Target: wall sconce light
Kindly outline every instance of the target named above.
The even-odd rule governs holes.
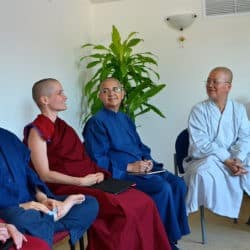
[[[196,14],[192,13],[187,13],[183,14],[179,14],[170,16],[166,18],[165,19],[165,20],[169,25],[170,26],[175,29],[182,31],[186,28],[190,26],[194,21],[197,16]],[[187,38],[183,35],[182,35],[177,38],[179,39],[177,39],[180,44],[181,49],[182,48],[184,47],[184,43],[186,39]]]
[[[197,16],[196,14],[192,13],[188,13],[184,14],[179,14],[170,16],[165,19],[167,23],[169,23],[170,26],[181,31],[188,27],[192,24],[194,20]]]

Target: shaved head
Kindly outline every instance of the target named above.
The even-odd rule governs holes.
[[[42,79],[34,83],[33,87],[32,88],[32,96],[35,102],[38,106],[40,109],[40,97],[43,96],[50,96],[50,95],[53,91],[53,89],[54,83],[58,83],[59,82],[55,79],[51,78],[45,78],[47,79]]]
[[[108,82],[116,82],[117,83],[119,87],[123,87],[119,80],[113,77],[108,77],[110,78],[107,78],[101,82],[100,86],[100,90],[104,84]]]
[[[225,67],[217,67],[213,69],[210,71],[210,74],[214,72],[223,72],[227,77],[227,81],[230,83],[232,83],[233,78],[233,74],[231,70],[229,68]]]

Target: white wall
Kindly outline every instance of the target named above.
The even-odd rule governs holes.
[[[109,42],[112,23],[116,25],[124,38],[130,31],[138,31],[140,35],[145,41],[142,50],[148,50],[158,55],[159,59],[159,70],[161,77],[161,81],[167,84],[167,88],[158,97],[153,100],[164,112],[167,118],[163,119],[151,114],[143,116],[137,123],[141,126],[139,130],[145,142],[151,146],[155,158],[165,163],[169,170],[173,168],[172,158],[176,136],[181,130],[187,126],[187,120],[191,107],[196,103],[205,98],[205,86],[204,82],[207,77],[208,71],[215,66],[224,65],[232,68],[234,75],[234,83],[231,96],[247,104],[250,109],[250,79],[249,75],[250,61],[250,35],[249,31],[250,15],[213,18],[204,18],[201,11],[202,9],[201,0],[157,0],[153,1],[145,0],[119,0],[121,1],[99,4],[95,5],[93,11],[94,15],[93,20],[93,40],[97,42]],[[187,38],[184,48],[180,48],[176,38],[181,34],[176,30],[172,29],[162,20],[167,16],[188,11],[194,12],[199,15],[191,27],[184,31],[184,34]]]
[[[62,116],[79,131],[80,101],[80,82],[86,79],[86,72],[78,69],[78,62],[80,54],[80,45],[91,40],[98,43],[105,43],[109,41],[112,23],[118,27],[123,37],[132,31],[138,31],[145,42],[142,49],[151,51],[158,55],[161,81],[167,84],[167,88],[153,101],[161,108],[166,115],[166,120],[151,114],[144,115],[137,123],[142,126],[138,129],[145,142],[152,147],[153,155],[160,161],[164,162],[169,169],[173,169],[172,156],[176,134],[185,127],[189,111],[193,105],[205,97],[204,84],[208,71],[213,67],[219,65],[226,65],[233,69],[235,76],[232,97],[247,103],[250,111],[250,80],[248,74],[250,66],[250,37],[249,30],[250,16],[246,16],[215,18],[202,18],[201,0],[123,0],[100,3],[94,3],[88,0],[1,0],[0,5],[0,32],[1,36],[0,49],[0,97],[0,126],[8,128],[21,137],[23,126],[34,118],[38,111],[31,98],[31,87],[34,81],[47,77],[56,77],[63,83],[68,99],[69,109]],[[180,48],[176,40],[180,33],[168,27],[163,19],[170,14],[193,11],[199,14],[193,25],[183,33],[187,38],[184,48]]]
[[[23,126],[32,120],[37,115],[38,111],[31,97],[31,88],[34,82],[42,78],[53,77],[61,81],[64,86],[65,92],[68,97],[68,110],[63,115],[75,128],[79,129],[80,103],[80,76],[82,73],[78,67],[80,52],[80,46],[85,40],[89,40],[91,6],[88,0],[21,0],[2,0],[0,3],[0,32],[1,36],[0,49],[0,89],[1,93],[0,106],[0,126],[8,129],[12,131],[22,138],[22,132]]]

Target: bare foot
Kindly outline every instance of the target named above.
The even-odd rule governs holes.
[[[60,219],[66,215],[73,206],[77,204],[81,204],[85,199],[85,196],[81,194],[77,194],[75,195],[70,195],[62,202],[60,206],[57,207],[58,210],[56,216],[54,217],[56,221]]]

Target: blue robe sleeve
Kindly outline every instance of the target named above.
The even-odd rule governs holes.
[[[13,145],[15,145],[15,149],[14,147],[12,155],[16,154],[17,159],[19,159],[18,155],[20,155],[20,159],[19,164],[23,165],[24,171],[22,172],[26,175],[28,184],[28,188],[32,196],[35,197],[36,191],[37,188],[51,198],[54,198],[54,196],[50,191],[46,185],[38,176],[33,169],[29,166],[30,160],[30,151],[16,136],[12,138],[13,142]]]
[[[119,161],[119,163],[109,155],[110,143],[108,136],[105,129],[105,126],[103,126],[102,122],[97,120],[92,117],[87,123],[83,131],[83,135],[85,143],[85,147],[92,160],[94,160],[98,166],[103,168],[111,172],[113,176],[121,177],[125,175],[127,167],[127,163],[126,163]]]
[[[37,187],[41,192],[42,192],[46,194],[48,197],[53,198],[54,198],[54,196],[50,191],[46,185],[35,172],[29,165],[30,161],[30,152],[28,148],[20,141],[20,145],[19,143],[20,149],[20,153],[22,152],[23,157],[23,161],[22,161],[24,166],[30,191],[33,197],[34,196],[35,197]]]
[[[121,113],[114,116],[108,116],[102,113],[103,117],[92,117],[87,123],[84,129],[83,134],[86,149],[90,156],[97,164],[99,166],[111,172],[115,178],[123,178],[127,173],[127,165],[136,161],[143,160],[152,160],[150,148],[143,143],[140,138],[133,121],[127,116]],[[154,165],[157,169],[162,168],[163,165],[153,161]]]
[[[41,192],[42,192],[46,194],[49,198],[55,198],[55,197],[51,192],[46,185],[38,176],[29,166],[26,166],[27,177],[29,185],[29,190],[33,191],[32,192],[32,195],[35,196],[37,187]]]
[[[35,200],[36,188],[40,189],[43,192],[49,197],[54,197],[45,184],[36,174],[29,166],[30,156],[30,152],[28,148],[21,142],[17,136],[6,130],[0,128],[0,148],[1,152],[0,163],[0,182],[2,186],[1,194],[4,196],[2,196],[3,200],[5,195],[8,199],[1,204],[2,208],[8,205],[17,205],[24,202]],[[3,172],[6,177],[2,176]],[[2,193],[4,191],[4,195]]]
[[[142,155],[142,159],[145,160],[153,160],[151,156],[151,149],[142,142],[138,133],[136,129],[136,127],[132,120],[129,118],[127,118],[129,125],[133,130],[134,131],[134,135],[136,138],[136,140],[140,149]]]
[[[135,137],[140,149],[142,156],[142,160],[152,160],[153,162],[154,170],[158,170],[163,168],[163,164],[155,161],[152,157],[151,155],[151,151],[150,147],[149,147],[143,143],[136,129],[136,127],[133,121],[129,118],[128,117],[128,121],[131,127],[133,128]]]

